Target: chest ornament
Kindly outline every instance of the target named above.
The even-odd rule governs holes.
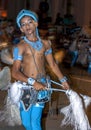
[[[24,38],[25,43],[26,42],[36,50],[39,51],[42,49],[43,45],[40,39],[38,38],[39,39],[35,42],[33,42],[29,41],[25,36]]]

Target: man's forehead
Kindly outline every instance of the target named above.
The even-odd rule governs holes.
[[[23,16],[21,20],[19,21],[22,22],[24,21],[22,20],[34,20],[32,17],[28,16]]]

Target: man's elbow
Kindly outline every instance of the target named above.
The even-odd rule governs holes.
[[[58,64],[54,63],[50,66],[53,71],[57,66],[57,65]]]
[[[17,75],[16,77],[16,72],[12,70],[11,73],[12,78],[16,79]]]

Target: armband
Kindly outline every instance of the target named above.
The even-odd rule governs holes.
[[[22,60],[23,59],[22,55],[19,54],[19,49],[16,47],[15,47],[13,52],[13,56],[14,60]]]
[[[45,52],[45,55],[51,54],[52,52],[52,48],[51,48]]]
[[[58,80],[62,83],[67,81],[67,78],[65,76],[61,79]]]
[[[28,84],[33,85],[34,85],[35,81],[36,80],[32,78],[28,78],[28,82],[27,80]]]

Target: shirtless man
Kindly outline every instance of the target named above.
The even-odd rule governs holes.
[[[65,78],[61,72],[52,55],[52,53],[51,42],[49,41],[40,39],[38,32],[38,19],[35,13],[31,11],[27,10],[21,10],[18,15],[16,19],[18,27],[19,27],[22,33],[24,33],[24,37],[23,37],[18,45],[14,48],[13,53],[14,61],[12,69],[12,77],[16,80],[21,82],[21,84],[25,84],[27,90],[27,85],[28,83],[31,87],[32,85],[34,89],[39,91],[40,90],[45,91],[46,89],[45,85],[46,79],[45,62],[47,61],[52,70],[64,87],[62,88],[65,89],[69,89],[69,86]],[[36,103],[31,105],[27,110],[25,110],[22,103],[20,103],[20,112],[22,124],[23,124],[26,130],[41,130],[41,119],[42,113],[44,106],[45,103],[41,102],[43,103],[36,102]]]

